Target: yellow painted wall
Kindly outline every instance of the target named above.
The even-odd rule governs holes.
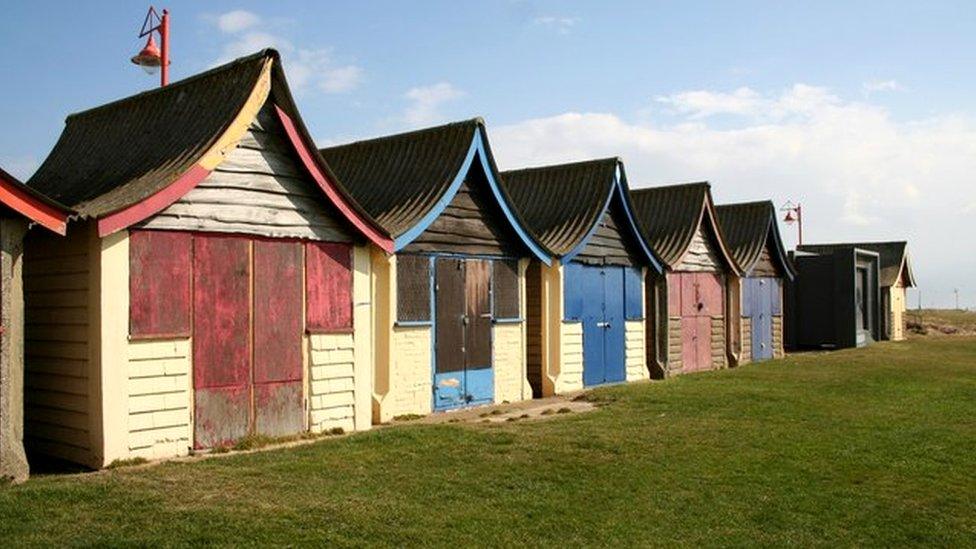
[[[891,339],[896,341],[905,340],[905,323],[906,301],[906,291],[900,280],[895,285],[890,288],[890,303],[891,309],[889,316],[891,323]]]
[[[627,320],[625,327],[625,348],[626,378],[628,382],[631,381],[649,379],[649,371],[646,364],[645,325],[645,320]]]
[[[583,389],[583,330],[581,322],[561,322],[560,327],[561,334],[560,339],[561,345],[560,362],[557,371],[549,373],[554,376],[554,384],[555,394],[559,394]]]
[[[432,412],[432,346],[431,328],[427,326],[406,326],[393,328],[392,357],[390,383],[390,391],[383,407],[382,421],[386,421],[400,415],[409,414],[428,414]]]
[[[495,395],[495,402],[514,402],[531,398],[531,388],[528,384],[526,373],[525,335],[524,322],[498,324],[493,327],[493,348]]]
[[[127,382],[127,445],[125,457],[139,457],[154,459],[187,455],[192,442],[191,409],[191,339],[131,341],[128,346]]]
[[[346,431],[356,430],[356,352],[356,346],[353,334],[313,334],[305,338],[308,346],[309,381],[308,388],[309,430],[313,432],[322,432],[338,427]]]
[[[354,247],[353,275],[354,323],[355,407],[354,430],[366,430],[372,427],[372,388],[374,364],[373,350],[374,346],[373,339],[375,332],[373,325],[373,284],[371,250],[372,246],[367,245]]]

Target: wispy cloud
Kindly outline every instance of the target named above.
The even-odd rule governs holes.
[[[261,18],[254,13],[244,10],[234,10],[216,16],[216,23],[219,30],[225,33],[236,33],[255,26],[261,22]]]
[[[904,87],[894,79],[882,80],[875,79],[873,80],[867,81],[862,84],[862,88],[865,93],[881,92],[888,91],[900,91],[904,89]]]
[[[534,18],[533,22],[537,25],[543,26],[555,29],[559,33],[565,35],[570,33],[573,29],[582,19],[578,17],[556,16],[548,15]]]
[[[403,96],[410,102],[404,113],[404,121],[413,126],[427,125],[441,121],[443,117],[439,110],[442,105],[463,96],[464,92],[448,82],[440,82],[432,85],[411,88]]]
[[[242,10],[235,10],[207,18],[218,30],[230,38],[221,49],[221,54],[214,64],[221,64],[242,56],[248,55],[264,48],[272,47],[281,51],[287,68],[289,81],[296,91],[306,91],[312,89],[329,94],[347,93],[358,87],[364,79],[365,71],[357,65],[337,63],[333,48],[298,48],[288,39],[275,31],[265,19],[254,13]]]

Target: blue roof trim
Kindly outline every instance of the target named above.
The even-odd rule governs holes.
[[[795,273],[793,265],[785,254],[785,248],[778,227],[777,219],[774,213],[770,218],[770,230],[772,233],[775,244],[777,257],[784,268],[787,277],[791,282],[795,277]]]
[[[615,194],[621,202],[628,224],[632,238],[637,242],[648,264],[658,274],[663,273],[663,268],[643,238],[637,226],[636,221],[627,199],[626,178],[619,163],[618,165],[613,185],[601,211],[605,212],[610,205]],[[583,250],[597,229],[602,218],[602,213],[587,234],[575,248],[561,258],[561,264],[567,264],[578,254]]]
[[[533,255],[547,266],[551,264],[551,258],[518,221],[500,188],[494,172],[488,161],[488,157],[482,132],[479,127],[475,134],[468,152],[448,190],[444,193],[422,219],[412,227],[394,240],[394,253],[401,250],[424,232],[441,214],[454,198],[471,168],[475,158],[478,158],[496,202],[502,210],[509,224]]]

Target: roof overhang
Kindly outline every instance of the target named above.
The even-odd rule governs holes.
[[[478,162],[484,173],[492,194],[506,219],[521,241],[537,259],[547,265],[551,265],[551,256],[529,233],[515,213],[507,197],[501,189],[497,172],[492,163],[487,147],[483,129],[479,126],[473,137],[466,156],[446,191],[438,199],[422,218],[407,230],[393,240],[393,251],[400,251],[423,233],[443,212],[452,201],[472,168]]]
[[[657,274],[663,273],[663,266],[657,259],[644,239],[638,227],[630,201],[626,176],[622,163],[618,161],[614,175],[613,183],[604,202],[601,215],[597,216],[593,224],[583,239],[571,250],[560,259],[561,264],[567,264],[584,249],[598,228],[605,212],[611,205],[615,197],[619,200],[627,221],[627,228],[634,242],[638,244],[641,256],[646,260],[648,266],[652,268]]]
[[[60,235],[65,235],[67,222],[70,212],[66,207],[58,205],[53,201],[42,197],[2,170],[0,170],[0,203],[19,213],[32,222],[42,226]]]

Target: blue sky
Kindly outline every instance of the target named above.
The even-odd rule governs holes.
[[[591,2],[171,2],[165,5],[172,11],[173,80],[267,45],[279,47],[306,123],[323,145],[478,115],[486,118],[498,160],[504,168],[622,154],[633,187],[708,178],[719,202],[764,198],[800,201],[807,207],[807,240],[910,239],[925,304],[952,305],[953,288],[959,287],[963,305],[976,308],[976,246],[970,237],[976,229],[976,71],[972,70],[976,48],[976,4],[969,2],[717,2],[713,3]],[[29,176],[54,144],[67,114],[155,86],[155,82],[127,61],[143,45],[136,35],[147,5],[137,2],[83,3],[68,11],[59,2],[6,5],[0,24],[0,111],[6,130],[0,134],[0,164],[21,177]]]

